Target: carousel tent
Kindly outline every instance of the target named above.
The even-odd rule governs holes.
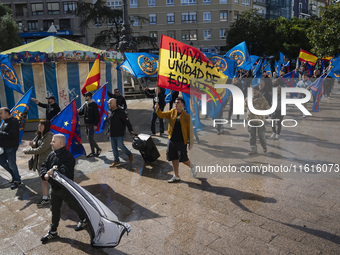
[[[1,54],[7,54],[19,79],[23,93],[33,87],[32,97],[36,98],[43,103],[47,103],[46,96],[53,95],[55,98],[61,109],[68,105],[75,97],[78,109],[84,102],[84,98],[81,94],[81,89],[87,77],[97,55],[101,50],[97,49],[65,39],[52,36],[43,39],[2,52]],[[100,85],[107,83],[107,87],[109,91],[118,86],[121,90],[121,74],[116,69],[116,63],[108,58],[105,54],[101,56],[101,62],[100,66],[101,72],[101,78]],[[23,95],[11,89],[4,85],[0,78],[0,100],[1,106],[6,106],[11,109]],[[45,118],[45,109],[37,106],[32,100],[28,114],[28,119],[38,119]]]

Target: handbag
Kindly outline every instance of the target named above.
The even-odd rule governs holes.
[[[33,155],[28,161],[28,168],[29,170],[33,170],[34,159]]]

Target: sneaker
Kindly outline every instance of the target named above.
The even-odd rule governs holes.
[[[50,200],[48,199],[44,199],[42,198],[37,204],[37,206],[40,206],[50,203]]]
[[[10,184],[13,184],[14,182],[13,178],[12,180],[8,180],[9,185]]]
[[[97,151],[96,156],[97,157],[101,154],[102,150],[100,147]]]
[[[197,173],[196,166],[194,163],[193,166],[190,168],[191,170],[192,177],[196,178]]]
[[[91,157],[95,157],[96,155],[96,154],[92,152],[86,156],[87,158]]]
[[[86,219],[79,221],[75,229],[75,231],[80,231],[84,229],[87,225],[87,223]]]
[[[253,155],[257,154],[257,151],[253,151],[255,150],[251,151],[247,154],[249,155]]]
[[[110,168],[112,168],[120,165],[120,162],[114,161],[110,166]]]
[[[129,159],[130,164],[132,164],[134,160],[133,155],[131,155],[130,154]]]
[[[168,180],[168,184],[169,183],[179,182],[180,181],[180,177],[176,177],[174,174],[172,178]]]
[[[49,231],[45,236],[41,238],[42,243],[45,244],[49,241],[56,238],[59,238],[58,234],[55,230],[55,232]]]
[[[271,133],[273,134],[269,137],[272,139],[274,139],[274,138],[276,134],[277,133]]]
[[[14,183],[10,186],[11,190],[17,189],[21,184],[21,182],[12,182]]]
[[[276,134],[274,140],[279,140],[280,136],[279,134]]]

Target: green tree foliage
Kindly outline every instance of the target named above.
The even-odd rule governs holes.
[[[12,13],[11,9],[6,6],[2,4],[0,4],[0,52],[18,46],[22,44],[22,41],[19,35],[19,28],[17,24],[13,19],[12,17]]]
[[[327,6],[322,8],[321,13],[321,19],[313,24],[308,31],[307,36],[312,46],[312,52],[317,54],[319,58],[326,55],[331,56],[340,53],[340,2],[335,3],[337,4]]]
[[[307,29],[319,20],[315,17],[307,19],[299,19],[295,18],[291,19],[281,18],[273,20],[266,20],[260,15],[256,13],[256,10],[248,10],[250,11],[243,12],[239,19],[235,22],[232,25],[228,32],[227,41],[227,49],[231,48],[243,41],[245,41],[248,47],[250,54],[257,55],[261,57],[265,54],[267,56],[273,55],[277,60],[279,56],[280,51],[290,58],[296,58],[298,55],[301,48],[305,50],[310,51],[312,48],[310,41],[307,37]]]
[[[83,17],[82,25],[88,27],[89,24],[96,24],[99,18],[103,24],[111,24],[106,29],[102,30],[97,34],[95,36],[94,43],[90,46],[97,47],[108,47],[117,48],[120,42],[121,32],[123,20],[123,11],[120,9],[112,9],[106,6],[106,1],[98,0],[95,4],[89,3],[84,3],[80,4],[78,11],[78,15]],[[148,37],[142,36],[144,37],[133,37],[137,44],[138,45],[146,44],[156,48],[157,46],[154,38]],[[142,23],[147,19],[139,16],[138,15],[137,19]]]

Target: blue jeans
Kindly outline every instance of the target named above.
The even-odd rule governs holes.
[[[2,148],[4,149],[4,153],[0,155],[0,165],[11,174],[12,177],[14,182],[21,182],[21,178],[19,174],[18,169],[16,162],[16,152],[18,148],[19,147],[12,147],[10,148]]]
[[[131,156],[132,154],[124,144],[123,142],[124,138],[125,137],[110,137],[111,146],[113,151],[114,159],[114,161],[119,162],[120,162],[119,157],[118,147],[119,148],[128,156]]]

